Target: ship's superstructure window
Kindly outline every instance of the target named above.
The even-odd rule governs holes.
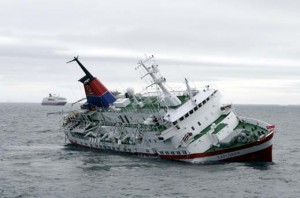
[[[206,101],[205,99],[203,102],[203,106],[206,102]]]
[[[179,131],[180,127],[177,125],[176,126],[176,127]]]
[[[199,122],[197,122],[200,127],[201,125],[201,123]]]
[[[202,103],[199,103],[198,105],[199,109],[202,105]]]
[[[194,114],[192,113],[195,111],[191,110],[189,112],[190,114]]]
[[[187,112],[185,115],[185,117],[186,119],[189,115]]]
[[[171,154],[175,155],[175,154],[172,150]]]
[[[183,151],[182,150],[183,154],[187,154],[187,152],[185,151]]]
[[[176,125],[177,123],[177,121],[175,121],[174,120],[173,125]]]
[[[177,153],[179,156],[181,154],[178,150]]]
[[[198,109],[197,105],[194,109],[194,111],[197,111]]]
[[[192,126],[191,129],[194,130],[196,129]]]
[[[182,121],[184,118],[185,117],[182,117],[178,120]]]

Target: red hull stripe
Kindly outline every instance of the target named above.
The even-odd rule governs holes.
[[[255,152],[239,156],[231,158],[229,158],[222,161],[233,162],[272,162],[272,145],[270,145],[270,146],[262,150]]]
[[[182,159],[187,160],[185,159],[190,159],[206,157],[218,155],[231,152],[236,151],[243,149],[249,148],[255,146],[257,146],[264,143],[265,142],[269,141],[273,136],[273,131],[270,135],[263,140],[259,142],[255,142],[245,145],[233,148],[231,148],[223,150],[206,153],[198,153],[186,155],[160,155],[161,158],[174,159],[178,160]]]

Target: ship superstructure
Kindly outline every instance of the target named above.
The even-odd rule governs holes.
[[[72,112],[65,116],[63,126],[66,136],[71,143],[76,145],[98,149],[105,149],[147,156],[156,156],[162,158],[177,160],[194,163],[202,163],[218,161],[272,161],[272,139],[274,131],[274,126],[259,120],[236,116],[231,104],[221,104],[221,95],[218,90],[208,86],[198,90],[190,88],[188,81],[185,78],[186,90],[182,91],[173,91],[168,88],[166,80],[160,73],[158,65],[152,56],[138,62],[137,69],[143,71],[142,79],[147,78],[150,83],[141,93],[136,93],[129,87],[124,95],[115,96],[96,78],[92,76],[76,57],[72,60],[77,62],[86,75],[78,81],[84,84],[87,101],[81,108]]]

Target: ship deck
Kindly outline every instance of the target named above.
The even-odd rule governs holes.
[[[259,126],[249,123],[241,121],[240,121],[237,126],[234,130],[244,129],[245,131],[253,134],[259,134],[251,136],[250,142],[253,142],[258,140],[260,136],[261,135],[270,133],[269,132],[269,131]],[[195,135],[193,139],[190,143],[191,143],[197,140],[210,131],[213,123],[217,126],[214,131],[213,134],[217,134],[220,131],[225,127],[227,126],[227,124],[221,123],[227,116],[228,115],[221,115],[220,117],[211,124],[204,129],[196,135]],[[214,146],[208,150],[208,152],[213,151],[222,150],[228,148],[237,147],[243,145],[244,145],[244,143],[240,143],[235,141],[236,142],[230,143],[232,144],[226,145]]]
[[[252,124],[240,121],[236,128],[233,130],[241,129],[246,130],[244,131],[250,132],[254,134],[260,134],[260,135],[255,135],[252,135],[250,141],[247,143],[251,143],[256,141],[259,140],[260,136],[261,135],[262,135],[266,135],[270,132],[269,131],[259,126]],[[246,144],[240,142],[234,141],[233,143],[226,145],[214,146],[207,151],[208,152],[216,151],[221,150],[227,149],[230,148],[238,147]]]
[[[158,98],[153,96],[153,97],[149,96],[151,97],[141,97],[143,98],[139,99],[139,102],[143,102],[143,104],[144,106],[140,108],[138,105],[133,102],[132,102],[128,105],[126,107],[122,107],[118,109],[118,112],[127,113],[154,113],[158,112],[163,109],[166,109],[166,107],[160,105],[158,100],[156,99]],[[182,102],[183,105],[188,99],[189,101],[189,96],[181,95],[177,95],[178,99]],[[175,109],[181,106],[180,104],[179,106],[173,107],[169,107],[167,108]],[[111,110],[104,108],[102,108],[102,111],[111,111]]]

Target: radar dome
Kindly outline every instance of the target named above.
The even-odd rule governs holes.
[[[134,95],[134,88],[130,87],[127,88],[127,93],[130,95]]]

